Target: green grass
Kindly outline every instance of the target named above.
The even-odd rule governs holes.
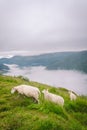
[[[44,84],[36,83],[38,82],[29,81],[28,79],[24,78],[20,77],[22,76],[16,77],[4,76],[0,76],[0,130],[87,130],[87,97],[85,96],[78,97],[76,101],[70,101],[68,91],[64,88],[55,88]],[[48,88],[50,92],[61,95],[65,100],[64,108],[58,105],[44,100],[43,95],[44,94],[41,94],[40,99],[40,104],[35,103],[33,99],[31,98],[25,97],[22,95],[18,95],[18,93],[11,94],[11,90],[14,86],[22,84],[32,85],[38,87],[40,90],[41,91],[46,88]]]

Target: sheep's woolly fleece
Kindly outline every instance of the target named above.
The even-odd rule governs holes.
[[[27,85],[20,85],[18,86],[17,86],[13,88],[12,87],[11,93],[13,93],[17,91],[18,93],[24,95],[28,97],[33,97],[38,103],[39,101],[40,90],[36,87],[31,86]]]
[[[45,100],[48,100],[53,102],[62,106],[64,105],[64,101],[63,97],[62,97],[58,95],[53,94],[49,92],[47,91],[49,90],[43,90],[42,92],[44,95]]]

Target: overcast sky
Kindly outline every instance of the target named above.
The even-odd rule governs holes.
[[[0,51],[59,51],[76,50],[80,50],[87,49],[87,0],[0,0]]]

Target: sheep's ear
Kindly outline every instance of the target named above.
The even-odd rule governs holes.
[[[17,90],[15,88],[12,88],[11,92],[12,94]]]
[[[71,92],[71,90],[68,90],[68,92]]]
[[[70,94],[73,93],[71,90],[69,92]]]

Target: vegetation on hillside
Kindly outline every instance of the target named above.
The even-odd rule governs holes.
[[[9,58],[4,58],[0,59],[0,63],[2,64],[6,63],[7,64],[16,64],[20,67],[35,66],[44,66],[47,68],[45,69],[52,70],[62,69],[65,70],[63,69],[68,70],[79,70],[84,72],[87,73],[87,51],[83,51],[79,52],[61,52],[51,53],[39,55],[33,56],[15,56],[11,58],[7,59]]]
[[[46,85],[35,82],[29,81],[28,79],[21,77],[23,76],[16,77],[4,76],[0,76],[0,130],[87,130],[87,98],[86,96],[82,96],[78,97],[76,101],[70,101],[68,91],[64,88],[56,88]],[[65,103],[63,108],[55,104],[50,102],[44,101],[43,96],[41,93],[40,100],[40,104],[35,103],[33,99],[31,98],[25,97],[22,95],[18,95],[17,93],[13,94],[10,92],[13,87],[20,84],[24,84],[31,85],[38,87],[40,90],[41,92],[44,88],[48,88],[50,92],[61,95],[65,99]]]

